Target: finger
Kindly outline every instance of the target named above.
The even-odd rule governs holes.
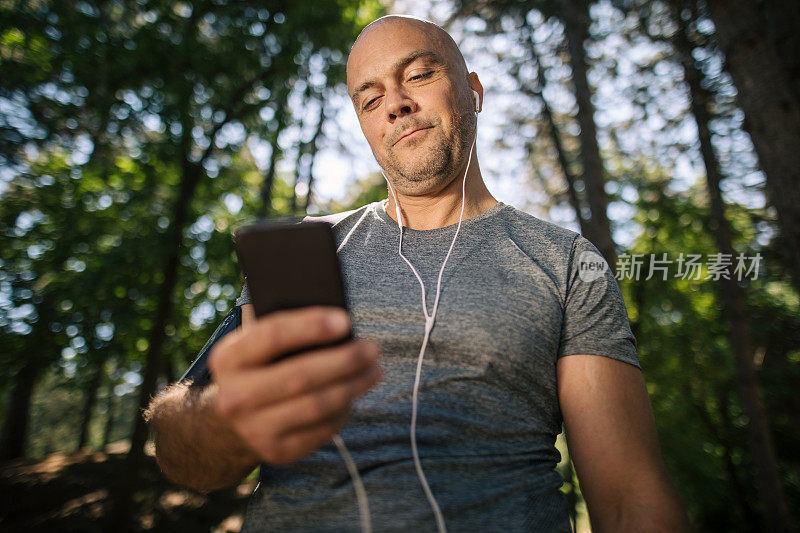
[[[273,421],[277,436],[281,437],[293,431],[316,424],[333,416],[343,410],[348,408],[354,399],[370,390],[383,377],[379,365],[375,365],[353,378],[341,381],[323,389],[275,405],[269,408],[269,416]]]
[[[245,420],[237,422],[234,426],[236,430],[248,445],[252,449],[262,458],[271,463],[280,464],[301,458],[325,444],[330,438],[341,430],[350,418],[350,409],[349,405],[344,409],[335,413],[331,416],[316,423],[279,435],[275,432],[275,428],[271,419],[268,414],[263,412],[249,417]]]
[[[337,347],[321,349],[297,355],[273,364],[244,370],[224,379],[224,385],[218,398],[218,411],[223,416],[234,416],[308,393],[357,374],[376,364],[380,353],[379,349],[375,343],[363,340],[357,340]]]
[[[380,368],[376,366],[350,380],[338,383],[323,390],[231,419],[231,424],[245,441],[261,453],[270,449],[280,439],[294,432],[309,429],[317,425],[327,423],[332,419],[349,411],[352,400],[373,386],[380,378]]]
[[[349,333],[351,326],[350,317],[342,308],[315,306],[306,308],[274,312],[251,323],[249,327],[238,330],[222,338],[214,347],[209,356],[209,369],[213,375],[238,369],[260,365],[286,353],[307,347],[334,342],[344,337]]]
[[[244,304],[241,306],[242,320],[242,326],[247,327],[256,322],[256,318],[253,304]]]
[[[348,424],[346,423],[350,420],[352,408],[349,405],[348,408],[340,413],[335,415],[329,419],[330,423],[331,423],[340,430]]]
[[[270,448],[263,453],[264,458],[270,463],[278,465],[285,464],[305,457],[328,443],[340,430],[342,426],[341,419],[324,421],[324,423],[302,429],[283,436],[274,442]]]
[[[282,436],[277,439],[274,451],[285,456],[277,458],[287,461],[297,460],[302,458],[325,445],[346,426],[351,417],[351,409],[348,405],[344,410],[319,423],[309,426],[305,426]]]

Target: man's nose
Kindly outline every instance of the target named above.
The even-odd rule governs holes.
[[[412,99],[403,90],[389,90],[386,95],[386,110],[389,116],[389,119],[393,121],[398,118],[417,111],[417,103]]]

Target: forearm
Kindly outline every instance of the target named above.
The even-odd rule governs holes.
[[[632,485],[629,490],[619,496],[614,504],[588,508],[593,531],[600,532],[639,532],[654,533],[658,532],[681,533],[692,531],[685,506],[676,488],[668,478],[663,478],[657,481],[646,483],[637,487]]]
[[[214,407],[216,388],[213,384],[203,389],[194,389],[179,383],[170,387],[153,399],[145,415],[155,431],[156,458],[165,476],[176,483],[199,490],[215,490],[233,485],[247,475],[259,462],[254,452],[248,448],[230,427],[219,418]]]

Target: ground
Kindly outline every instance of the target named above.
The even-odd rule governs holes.
[[[107,531],[104,518],[110,507],[109,493],[123,465],[127,444],[117,443],[107,447],[104,452],[50,455],[39,461],[18,461],[0,464],[0,529],[4,532],[29,531],[66,531],[94,532]],[[141,472],[141,489],[135,493],[135,521],[131,529],[135,531],[163,531],[176,532],[191,531],[234,532],[239,531],[247,501],[255,486],[255,481],[249,480],[234,488],[208,493],[202,493],[182,488],[170,483],[161,474],[151,452],[147,454]]]

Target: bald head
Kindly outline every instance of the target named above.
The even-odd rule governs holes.
[[[348,87],[351,80],[351,59],[355,56],[364,48],[369,46],[372,39],[381,40],[381,32],[376,30],[390,26],[397,28],[403,28],[424,34],[426,38],[430,40],[431,46],[439,51],[459,76],[466,78],[468,71],[464,57],[453,39],[444,29],[432,22],[422,19],[405,15],[386,15],[368,24],[360,33],[351,49],[348,59],[347,70]]]
[[[399,193],[421,195],[442,190],[466,167],[477,127],[476,104],[482,100],[483,90],[476,73],[469,73],[462,55],[453,39],[440,27],[430,22],[412,17],[392,15],[373,21],[361,33],[352,48],[347,63],[347,88],[362,129],[377,161]],[[477,101],[472,95],[473,90],[479,95]]]

